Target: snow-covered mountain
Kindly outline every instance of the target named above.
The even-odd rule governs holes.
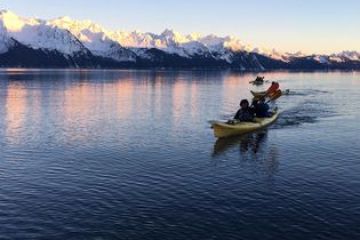
[[[271,69],[317,69],[340,68],[360,68],[360,53],[348,51],[330,55],[313,55],[307,56],[299,52],[293,54],[280,52],[275,49],[269,49],[257,48],[245,43],[238,38],[233,36],[220,37],[212,34],[204,36],[196,33],[184,35],[172,30],[167,29],[159,34],[139,32],[113,31],[108,30],[99,25],[88,20],[84,21],[74,20],[68,17],[64,17],[48,20],[21,17],[9,11],[3,10],[0,14],[0,66],[10,66],[77,67],[228,67],[255,71]]]
[[[50,26],[68,31],[72,34],[83,43],[85,47],[89,49],[94,55],[99,56],[111,58],[118,61],[136,61],[136,55],[132,51],[122,47],[118,41],[112,39],[111,33],[102,28],[101,26],[90,21],[75,21],[68,17],[63,17],[57,19],[51,20],[46,23]]]
[[[9,11],[0,11],[0,36],[6,36],[5,39],[13,39],[21,43],[34,49],[38,49],[55,50],[64,54],[71,55],[82,53],[86,55],[87,50],[79,40],[67,31],[56,27],[51,26],[45,21],[33,18],[22,18]]]
[[[173,30],[167,29],[160,34],[137,32],[139,31],[131,32],[125,32],[121,31],[111,32],[111,38],[121,44],[122,46],[135,49],[138,48],[155,48],[163,50],[169,53],[175,53],[185,57],[190,57],[195,55],[217,53],[226,49],[234,51],[251,51],[250,47],[242,43],[238,38],[230,37],[218,37],[214,35],[202,36],[198,34],[183,35]]]

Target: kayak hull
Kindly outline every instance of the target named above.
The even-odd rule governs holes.
[[[266,95],[266,91],[258,92],[257,92],[250,90],[251,94],[255,97],[262,97]]]
[[[255,118],[255,122],[242,122],[234,124],[229,124],[224,122],[220,122],[216,121],[212,123],[212,127],[214,130],[214,134],[216,138],[221,138],[240,135],[247,133],[253,132],[267,127],[276,121],[279,115],[279,112],[275,112],[272,117],[266,118]]]
[[[252,82],[248,82],[254,85],[260,85],[264,84],[264,81],[250,81]]]
[[[254,97],[254,99],[259,99],[264,97],[268,97],[270,99],[268,100],[273,100],[278,98],[279,97],[283,94],[281,91],[282,90],[278,90],[273,92],[268,93],[267,91],[259,92],[250,91],[251,93]]]

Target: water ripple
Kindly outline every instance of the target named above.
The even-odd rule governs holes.
[[[359,192],[360,150],[356,146],[358,139],[358,91],[354,75],[329,73],[269,73],[269,79],[280,80],[282,87],[290,90],[290,94],[279,99],[278,107],[283,111],[277,123],[266,130],[234,138],[215,140],[206,120],[232,117],[241,98],[250,97],[248,82],[254,75],[224,72],[148,71],[88,71],[80,73],[76,71],[25,71],[21,73],[0,73],[0,169],[0,239],[277,239],[356,239],[360,236],[358,221],[360,217]]]

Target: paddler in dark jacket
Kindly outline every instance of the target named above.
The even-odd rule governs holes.
[[[249,103],[248,100],[244,99],[242,101],[241,99],[240,106],[241,108],[239,109],[234,117],[235,121],[236,120],[247,122],[250,122],[254,120],[254,113],[253,109],[249,107]]]
[[[253,101],[252,105],[254,108],[255,113],[256,117],[260,118],[271,117],[272,114],[269,111],[270,107],[269,106],[265,101],[265,98],[260,98],[262,99]]]
[[[264,77],[257,76],[255,80],[253,81],[258,82],[264,82],[264,78],[266,77],[262,76]]]

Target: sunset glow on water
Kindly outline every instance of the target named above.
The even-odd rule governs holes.
[[[267,239],[280,234],[284,240],[314,236],[309,232],[316,232],[319,239],[330,235],[337,239],[349,239],[359,235],[358,224],[360,194],[356,190],[360,184],[359,169],[360,152],[356,145],[358,137],[359,100],[358,87],[360,76],[358,72],[266,73],[266,79],[278,81],[283,89],[290,89],[290,94],[279,99],[276,103],[282,112],[277,122],[267,130],[227,140],[215,140],[208,120],[232,118],[241,98],[250,98],[249,90],[263,91],[268,85],[257,87],[248,84],[256,75],[211,71],[132,71],[48,70],[3,70],[0,74],[0,180],[2,184],[0,207],[0,238],[9,239],[17,238],[86,239],[100,238],[155,239],[182,239],[185,235],[198,239],[234,239],[238,236]]]

